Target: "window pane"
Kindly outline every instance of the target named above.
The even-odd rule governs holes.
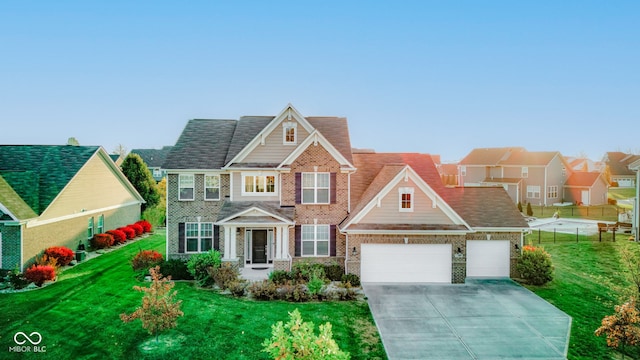
[[[219,193],[219,189],[215,188],[207,188],[205,191],[205,193],[206,199],[211,200],[216,200],[220,198]]]
[[[196,223],[187,223],[186,226],[186,236],[189,237],[197,237],[198,235],[198,224]]]
[[[257,176],[259,177],[255,177],[256,183],[256,192],[264,192],[265,190],[265,177],[263,176]]]
[[[186,242],[187,248],[186,250],[189,252],[197,252],[198,250],[197,246],[198,248],[197,238],[187,238]]]
[[[329,242],[327,241],[318,241],[317,244],[317,254],[315,255],[322,256],[328,256],[329,254]]]
[[[302,176],[302,186],[305,188],[311,188],[315,187],[315,178],[314,173],[303,173]]]
[[[303,241],[302,246],[302,255],[305,256],[311,256],[315,255],[314,252],[314,244],[316,244],[312,241]]]
[[[273,176],[267,176],[266,179],[267,184],[266,187],[266,191],[271,193],[275,192],[275,177]]]
[[[329,238],[329,226],[323,225],[318,225],[317,227],[316,234],[316,238],[319,240],[328,240]]]
[[[191,175],[180,175],[179,179],[180,187],[193,187],[194,179],[195,178]]]
[[[201,226],[201,236],[204,237],[212,237],[213,231],[213,224],[211,223],[202,223]]]
[[[329,203],[329,190],[327,189],[320,189],[318,190],[317,191],[317,199],[316,203]]]
[[[314,190],[312,189],[306,189],[302,191],[302,202],[305,203],[315,203],[314,192]]]
[[[219,177],[217,176],[206,176],[205,179],[205,183],[206,187],[215,187],[215,188],[219,187]]]
[[[245,192],[254,192],[254,177],[252,176],[245,176]]]
[[[317,174],[317,183],[318,188],[328,188],[330,179],[329,174],[325,173],[321,173],[323,174]]]
[[[194,191],[193,188],[181,188],[180,191],[180,199],[193,199],[193,195]]]
[[[212,239],[210,238],[202,238],[201,241],[201,251],[204,252],[208,251],[212,249]]]
[[[313,240],[314,238],[314,226],[312,225],[303,225],[302,228],[302,240]]]

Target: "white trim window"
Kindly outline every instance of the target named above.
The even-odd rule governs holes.
[[[330,235],[330,225],[302,225],[301,228],[302,233],[301,235],[302,251],[301,253],[303,257],[314,257],[329,256],[329,249],[330,243],[329,239]]]
[[[287,122],[283,122],[283,145],[297,145],[297,122],[288,121]]]
[[[527,188],[527,198],[531,198],[536,199],[540,198],[540,186],[530,185],[528,185]]]
[[[97,232],[99,234],[104,233],[104,215],[102,214],[98,217]]]
[[[547,197],[551,199],[556,198],[558,198],[558,187],[557,185],[553,185],[548,187]]]
[[[195,187],[194,174],[179,174],[179,192],[178,197],[179,195],[179,200],[184,201],[189,201],[194,200]]]
[[[95,224],[93,216],[88,219],[87,238],[89,240],[91,240],[93,238],[94,234],[94,226]]]
[[[462,176],[466,176],[467,173],[467,169],[465,165],[461,165],[460,168],[460,175]]]
[[[302,182],[301,187],[302,193],[302,204],[330,204],[330,173],[302,173]]]
[[[414,206],[414,187],[400,187],[399,190],[399,212],[413,212]]]
[[[204,200],[220,200],[220,175],[204,175]]]
[[[211,250],[213,247],[213,223],[199,223],[185,223],[185,247],[186,253],[192,253],[205,252]]]
[[[274,174],[259,175],[248,173],[243,173],[242,180],[243,178],[242,191],[242,195],[264,195],[268,196],[275,195],[277,190],[276,187],[276,175]]]
[[[528,178],[529,171],[528,167],[522,167],[521,176],[523,178]]]

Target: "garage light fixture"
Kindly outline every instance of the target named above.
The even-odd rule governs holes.
[[[516,250],[519,250],[519,246],[517,243],[514,245]]]
[[[457,252],[458,254],[462,254],[462,252],[461,247],[457,247]]]
[[[352,252],[352,256],[356,256],[357,254],[357,250],[355,246],[354,245]]]

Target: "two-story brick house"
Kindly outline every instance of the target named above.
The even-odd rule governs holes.
[[[548,206],[556,203],[563,202],[563,186],[572,173],[571,167],[567,164],[560,152],[532,152],[520,147],[507,147],[503,148],[480,148],[474,149],[464,158],[459,163],[459,176],[463,186],[503,186],[514,202],[527,203]]]
[[[222,251],[224,261],[236,262],[243,267],[289,269],[293,261],[306,260],[344,265],[347,272],[361,274],[364,281],[383,281],[462,282],[466,276],[510,276],[522,242],[522,230],[528,227],[502,188],[479,188],[467,191],[444,187],[431,157],[424,154],[384,154],[352,151],[346,119],[338,117],[303,117],[293,106],[288,106],[275,117],[242,117],[238,120],[190,120],[162,167],[168,170],[167,257],[182,258],[214,248]]]

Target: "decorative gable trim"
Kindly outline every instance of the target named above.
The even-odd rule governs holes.
[[[232,222],[233,219],[249,214],[253,212],[257,212],[266,216],[272,217],[280,221],[285,224],[292,225],[295,223],[283,217],[264,210],[258,207],[253,207],[249,208],[220,220],[214,223],[217,225],[224,225],[227,223]]]
[[[422,191],[432,202],[432,208],[439,208],[452,220],[454,224],[465,226],[469,231],[472,231],[472,227],[446,203],[409,165],[406,165],[377,195],[372,198],[366,206],[347,223],[342,227],[341,231],[349,232],[349,226],[358,223],[374,208],[380,205],[382,198],[388,196],[398,185],[411,179],[420,191]]]
[[[355,170],[355,168],[330,142],[317,130],[313,130],[301,144],[288,156],[280,164],[276,169],[285,169],[295,161],[309,146],[314,145],[312,146],[322,145],[339,164],[344,167],[348,168],[343,170]]]
[[[302,114],[289,103],[268,125],[257,134],[255,138],[248,143],[234,158],[225,165],[223,169],[227,169],[234,163],[240,162],[258,147],[263,144],[267,136],[274,131],[282,131],[281,124],[282,122],[287,121],[294,120],[300,124],[306,131],[310,133],[316,129],[301,115]]]
[[[0,204],[0,212],[7,215],[12,218],[13,221],[18,221],[17,217],[1,203]],[[1,213],[0,216],[2,215]]]

